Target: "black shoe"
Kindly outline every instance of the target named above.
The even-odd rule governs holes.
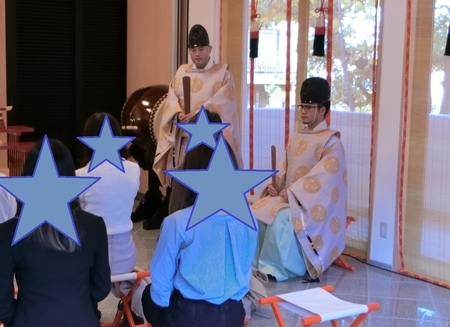
[[[303,280],[302,283],[320,283],[320,279],[318,277],[314,279],[313,277],[312,279],[307,271],[302,277]]]
[[[159,208],[163,202],[163,195],[159,189],[151,189],[153,190],[148,190],[144,196],[144,201],[140,203],[130,217],[133,223],[149,219],[154,216]]]
[[[146,230],[151,230],[160,229],[162,222],[164,219],[168,214],[168,209],[163,200],[163,202],[160,206],[156,212],[151,218],[144,221],[143,224],[143,229]]]
[[[134,223],[147,219],[144,216],[135,214],[135,212],[132,212],[130,217],[132,222]]]
[[[146,230],[151,230],[160,229],[161,226],[163,221],[168,215],[169,196],[166,196],[163,200],[162,204],[160,206],[152,218],[145,221],[144,221],[143,225],[143,229]]]
[[[146,230],[153,230],[160,229],[162,222],[167,215],[167,213],[164,214],[164,213],[158,211],[152,218],[153,219],[148,219],[143,222],[143,229]]]
[[[267,274],[267,277],[269,281],[273,281],[276,282],[277,281],[275,276],[271,275],[272,274]]]

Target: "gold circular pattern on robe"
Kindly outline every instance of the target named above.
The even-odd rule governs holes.
[[[268,203],[268,199],[267,198],[263,198],[256,202],[252,205],[251,206],[252,209],[257,210],[263,207]]]
[[[308,174],[309,170],[308,167],[304,166],[299,166],[301,167],[296,168],[294,172],[294,181],[295,181],[303,177]]]
[[[275,217],[278,211],[286,206],[283,205],[277,205],[273,206],[270,210],[270,213],[271,217]]]
[[[213,94],[216,94],[222,86],[222,84],[219,80],[218,82],[214,83],[212,89]]]
[[[314,247],[317,251],[318,252],[320,252],[323,247],[324,243],[323,239],[321,235],[318,235],[311,237],[312,243],[310,243],[310,247],[312,251]]]
[[[321,184],[319,180],[315,177],[308,177],[303,183],[303,189],[309,193],[315,193],[319,191],[321,187]]]
[[[347,186],[347,170],[345,169],[343,173],[343,181],[346,186]]]
[[[297,156],[301,156],[305,151],[307,146],[307,142],[303,140],[302,140],[298,142],[295,147],[295,155]]]
[[[332,202],[335,204],[338,202],[339,198],[339,189],[336,185],[336,187],[334,187],[331,193]]]
[[[327,214],[327,210],[323,205],[317,204],[313,206],[310,211],[310,215],[312,220],[317,223],[322,223],[326,218]]]
[[[335,216],[331,219],[330,224],[330,230],[333,232],[331,233],[337,234],[341,229],[341,223],[338,217]]]
[[[230,86],[232,85],[228,85],[225,87],[224,94],[225,98],[230,101],[234,101],[235,99],[235,92],[234,87]]]
[[[181,82],[180,78],[176,77],[173,80],[173,88],[174,90],[178,90],[180,88]]]
[[[191,79],[191,93],[196,93],[200,91],[203,87],[203,81],[200,79],[196,77]]]
[[[330,157],[325,160],[324,167],[326,171],[332,174],[335,174],[339,172],[340,166],[340,162],[338,158],[333,156],[334,157]]]
[[[321,158],[323,147],[322,143],[321,145],[320,143],[316,148],[314,154],[314,158],[315,156],[316,161],[319,161]]]
[[[301,219],[300,219],[296,217],[292,217],[293,227],[294,225],[294,230],[296,234],[300,233],[303,229],[304,227]]]
[[[331,250],[330,254],[329,261],[330,264],[334,262],[338,257],[339,255],[339,251],[337,246],[336,246]]]

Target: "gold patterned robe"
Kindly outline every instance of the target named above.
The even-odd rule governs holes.
[[[279,171],[276,176],[277,184],[280,190],[287,188],[288,192],[288,203],[284,202],[281,197],[275,197],[265,196],[252,205],[252,211],[257,219],[268,225],[267,228],[284,228],[277,225],[277,214],[281,208],[289,207],[294,232],[300,244],[308,271],[311,277],[314,278],[322,274],[343,251],[345,247],[346,210],[347,196],[347,172],[343,146],[339,138],[341,133],[329,129],[323,121],[313,131],[303,130],[296,132],[291,135],[283,158],[277,167]]]
[[[232,123],[223,130],[223,134],[233,150],[237,160],[238,167],[242,169],[243,165],[242,156],[240,150],[240,131],[238,118],[236,110],[235,91],[235,86],[233,77],[226,64],[215,64],[211,58],[207,65],[204,69],[198,69],[192,64],[187,64],[180,66],[170,85],[162,118],[153,168],[164,187],[168,186],[168,178],[163,171],[167,169],[175,169],[183,160],[188,139],[188,135],[177,128],[174,124],[177,123],[177,114],[184,111],[184,99],[182,79],[185,75],[191,77],[191,112],[198,112],[202,105],[207,109],[220,115],[223,123]]]

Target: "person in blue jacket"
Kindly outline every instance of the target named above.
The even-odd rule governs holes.
[[[76,229],[80,242],[80,246],[46,223],[12,246],[12,242],[18,221],[17,217],[0,224],[0,321],[9,327],[34,327],[38,326],[55,327],[100,327],[97,304],[109,294],[111,285],[106,228],[103,219],[80,209],[77,199],[70,204]],[[67,147],[59,141],[50,139],[50,145],[58,171],[60,176],[75,176],[75,168],[71,154]],[[23,176],[32,176],[39,154],[42,142],[38,142],[31,150],[24,163]],[[14,276],[18,287],[18,297],[14,298]]]
[[[220,211],[188,230],[186,229],[197,194],[174,179],[173,183],[168,216],[163,222],[160,236],[150,264],[150,269],[152,281],[143,292],[142,301],[145,318],[155,327],[207,326],[224,327],[243,327],[245,312],[241,300],[249,290],[251,274],[251,263],[255,253],[257,232],[227,213]],[[202,144],[187,153],[181,169],[207,169],[214,150]],[[211,185],[211,193],[216,188],[221,185]]]

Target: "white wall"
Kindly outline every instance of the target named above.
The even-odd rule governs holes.
[[[378,76],[378,104],[374,113],[377,117],[376,141],[374,145],[373,180],[373,189],[371,205],[372,225],[370,236],[369,260],[391,267],[395,264],[395,252],[397,241],[398,200],[400,155],[400,144],[404,90],[403,91],[406,32],[406,16],[407,0],[384,0],[382,10]],[[387,228],[387,238],[380,237],[380,223],[385,223]]]
[[[189,13],[188,22],[189,30],[194,25],[199,24],[205,27],[208,33],[211,45],[212,45],[212,52],[211,56],[215,62],[219,62],[220,31],[220,0],[189,0]]]

